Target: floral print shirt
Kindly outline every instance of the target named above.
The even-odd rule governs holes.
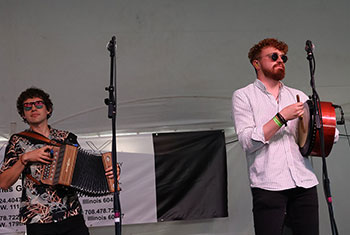
[[[43,164],[39,163],[32,163],[27,165],[22,174],[22,183],[23,187],[22,192],[19,218],[21,222],[25,224],[38,223],[49,223],[61,221],[69,217],[77,215],[82,213],[82,209],[78,197],[77,192],[72,188],[59,185],[52,186],[43,184],[37,184],[25,175],[31,174],[33,178],[39,181],[43,170]],[[6,148],[3,164],[0,169],[0,174],[14,165],[19,160],[19,156],[27,152],[43,147],[45,143],[29,137],[22,136],[18,134],[11,135],[11,137]],[[73,134],[66,131],[54,129],[50,127],[50,134],[49,138],[58,142],[63,143],[77,144],[76,136]]]

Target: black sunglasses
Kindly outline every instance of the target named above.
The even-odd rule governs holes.
[[[284,64],[285,63],[286,63],[288,59],[289,58],[285,55],[284,54],[280,55],[276,54],[278,53],[274,53],[266,55],[266,56],[270,57],[273,61],[277,61],[278,57],[280,56]]]

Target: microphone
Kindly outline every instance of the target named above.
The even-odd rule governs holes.
[[[115,52],[117,49],[117,45],[116,38],[114,35],[111,40],[107,43],[106,47],[108,51],[113,52]]]
[[[306,43],[305,50],[308,54],[308,55],[312,54],[315,47],[310,40],[307,40]]]

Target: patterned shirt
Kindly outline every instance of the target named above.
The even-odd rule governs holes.
[[[297,93],[303,103],[309,98],[303,92],[286,86],[281,83],[280,89],[277,101],[273,95],[267,91],[265,86],[260,80],[256,79],[255,82],[234,92],[232,97],[233,111],[233,118],[236,131],[240,143],[246,153],[247,162],[250,182],[250,186],[272,191],[283,190],[298,187],[309,188],[319,184],[313,170],[309,158],[303,157],[300,152],[297,142],[297,127],[298,119],[288,121],[288,125],[280,128],[270,140],[266,141],[264,135],[263,126],[285,107],[296,102]]]
[[[30,173],[36,180],[40,181],[41,173],[43,169],[43,165],[40,163],[32,163],[27,165],[22,174],[23,183],[19,218],[21,222],[25,224],[38,223],[48,223],[61,221],[69,217],[83,213],[76,191],[71,188],[58,185],[54,186],[51,186],[43,184],[38,185],[30,179],[23,176]],[[0,172],[1,173],[10,168],[19,160],[19,156],[25,153],[39,148],[44,146],[43,142],[30,138],[20,136],[14,133],[11,137],[6,148],[4,160]],[[49,138],[58,141],[56,142],[77,143],[75,135],[68,132],[50,128],[50,134]]]

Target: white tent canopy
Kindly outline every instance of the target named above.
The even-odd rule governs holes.
[[[247,57],[247,52],[252,45],[266,37],[276,37],[287,42],[290,46],[285,83],[311,94],[309,83],[310,77],[304,48],[306,39],[311,39],[316,46],[316,86],[322,100],[330,101],[343,106],[347,118],[350,112],[349,95],[349,63],[348,1],[297,1],[282,3],[278,1],[238,1],[220,0],[190,1],[153,0],[143,1],[34,1],[2,0],[0,4],[1,35],[0,62],[1,82],[0,93],[1,105],[0,136],[7,137],[13,128],[19,132],[24,126],[15,109],[15,101],[21,91],[33,85],[42,88],[51,94],[54,104],[54,112],[51,123],[60,128],[67,129],[79,134],[110,131],[110,125],[104,100],[108,95],[104,88],[109,85],[110,60],[106,45],[113,35],[117,35],[117,82],[118,104],[118,131],[125,132],[202,128],[231,128],[231,96],[233,91],[253,81],[256,77]]]
[[[0,127],[0,138],[7,139],[11,133],[20,131],[26,127],[16,112],[16,100],[21,91],[32,86],[42,88],[50,94],[54,104],[54,111],[49,123],[57,128],[69,130],[79,135],[108,133],[111,129],[111,122],[107,117],[107,107],[103,100],[109,96],[105,89],[109,84],[110,58],[106,45],[114,34],[117,38],[117,98],[118,104],[117,117],[118,133],[172,131],[176,130],[223,129],[234,135],[231,118],[231,97],[233,91],[254,81],[255,75],[247,57],[249,48],[263,38],[275,37],[288,43],[289,49],[285,84],[311,94],[309,69],[305,49],[305,41],[309,39],[315,44],[316,69],[315,82],[321,100],[329,101],[342,106],[345,112],[346,122],[350,117],[350,78],[350,65],[349,1],[342,0],[330,1],[312,0],[308,1],[208,0],[99,0],[48,1],[42,0],[23,1],[15,0],[1,0],[0,5],[0,102],[1,106]],[[230,207],[232,217],[240,221],[234,214],[244,209],[250,220],[249,195],[243,155],[238,149],[229,153],[229,170],[240,168],[240,174],[237,180],[246,186],[245,208]],[[227,222],[222,220],[216,223],[209,223],[208,234],[225,234],[221,225]],[[239,223],[243,226],[235,230],[235,234],[252,234],[251,223]],[[205,234],[191,229],[191,225],[183,225],[186,231],[182,234]],[[348,156],[348,149],[344,140],[340,154]],[[230,183],[230,190],[240,190],[239,183]],[[349,233],[350,227],[344,223],[342,229],[346,229],[343,234]],[[347,173],[344,168],[338,169],[334,163],[335,171]],[[148,234],[171,234],[152,231]],[[240,159],[238,167],[232,157]],[[343,167],[348,164],[348,160],[344,158]],[[226,230],[233,232],[230,224]],[[340,127],[340,132],[344,135],[344,129]],[[327,221],[326,213],[322,216]],[[233,156],[238,152],[242,154]]]

